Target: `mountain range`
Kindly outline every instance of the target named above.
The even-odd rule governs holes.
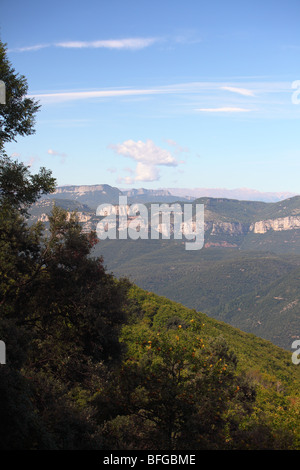
[[[167,188],[155,189],[135,188],[127,189],[114,187],[106,184],[97,184],[95,185],[67,185],[57,187],[56,193],[49,197],[54,197],[67,198],[75,199],[94,208],[95,204],[99,200],[103,202],[117,203],[119,195],[126,195],[129,202],[140,202],[140,203],[161,201],[159,202],[190,201],[202,197],[225,198],[252,201],[277,202],[298,195],[294,193],[285,191],[279,192],[266,192],[245,188],[230,189],[222,188]]]
[[[103,256],[106,267],[118,277],[127,276],[139,287],[201,311],[214,318],[225,322],[244,331],[266,339],[283,348],[290,349],[292,342],[300,338],[299,319],[300,293],[299,289],[300,271],[300,196],[295,196],[277,202],[249,201],[235,199],[203,197],[192,201],[193,206],[204,203],[205,227],[204,246],[201,250],[189,252],[184,249],[183,240],[149,240],[101,240],[94,249],[95,256]],[[48,216],[54,203],[70,211],[76,210],[79,219],[85,231],[95,230],[99,220],[95,210],[98,205],[104,203],[118,204],[119,195],[128,196],[128,203],[175,202],[170,199],[170,193],[145,190],[128,191],[125,195],[120,189],[105,185],[95,186],[71,186],[59,188],[53,195],[42,198],[31,208],[31,222],[42,220],[47,226]],[[181,199],[179,203],[183,206],[187,201]]]
[[[279,192],[266,192],[245,188],[228,189],[224,188],[195,188],[191,189],[175,188],[168,188],[167,190],[173,195],[179,197],[186,197],[197,198],[204,197],[225,198],[243,200],[254,201],[275,202],[289,198],[298,195],[295,193],[285,191]]]

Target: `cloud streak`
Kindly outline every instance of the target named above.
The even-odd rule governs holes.
[[[294,106],[292,112],[290,106],[292,94],[291,82],[262,81],[242,82],[194,81],[196,82],[177,83],[143,88],[127,87],[87,90],[66,90],[54,92],[47,91],[29,94],[28,97],[37,99],[43,105],[53,106],[65,103],[74,103],[86,100],[90,103],[100,103],[104,100],[135,101],[139,100],[157,101],[157,113],[163,108],[163,112],[192,114],[193,115],[221,115],[225,117],[247,115],[252,118],[261,117],[272,119],[285,116],[298,118],[298,108]],[[175,155],[182,149],[177,148],[173,150]]]
[[[248,89],[235,87],[229,86],[222,86],[221,89],[224,90],[239,94],[245,96],[255,96],[253,91]]]
[[[151,46],[161,40],[160,38],[154,37],[143,38],[142,36],[137,38],[133,38],[111,39],[106,40],[84,41],[66,41],[54,43],[31,45],[33,46],[28,46],[10,49],[9,52],[24,52],[35,51],[43,49],[52,47],[68,49],[100,49],[129,50],[138,50],[146,48]]]
[[[136,50],[145,48],[151,46],[159,40],[158,38],[127,38],[123,39],[100,40],[94,41],[70,41],[58,43],[55,44],[56,47],[69,48],[79,48],[77,49],[90,48],[96,49],[98,48],[117,49],[121,49]]]
[[[58,151],[52,149],[48,149],[47,153],[52,156],[56,157],[60,157],[61,164],[62,163],[64,163],[67,156],[67,154],[62,152],[58,152]]]
[[[91,90],[83,91],[63,91],[48,93],[31,93],[29,97],[37,99],[47,103],[56,103],[68,101],[74,101],[88,99],[140,96],[147,95],[171,94],[184,95],[193,95],[197,98],[205,93],[206,97],[211,96],[221,99],[220,90],[230,92],[242,96],[254,98],[258,94],[260,95],[270,93],[280,93],[284,92],[291,93],[291,83],[261,82],[252,82],[253,91],[248,87],[239,87],[234,85],[223,85],[217,82],[211,82],[192,82],[169,85],[159,86],[151,88],[135,88],[125,87],[114,89]]]
[[[199,112],[218,113],[235,113],[246,112],[250,112],[250,109],[237,107],[221,107],[217,108],[200,108],[195,110]]]
[[[82,91],[65,92],[34,94],[29,96],[47,103],[53,102],[56,103],[60,102],[81,100],[99,98],[108,98],[128,96],[147,95],[151,95],[155,94],[164,93],[163,89],[125,89],[104,90]]]

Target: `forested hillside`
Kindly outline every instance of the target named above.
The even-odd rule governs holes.
[[[106,266],[118,276],[126,275],[140,287],[179,302],[190,308],[195,308],[241,329],[271,341],[275,344],[288,350],[294,340],[299,338],[299,275],[300,257],[292,254],[280,255],[272,252],[246,251],[216,247],[205,248],[188,254],[180,243],[173,241],[121,241],[105,240],[95,247],[95,252],[103,255]]]

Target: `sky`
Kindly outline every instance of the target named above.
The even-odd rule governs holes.
[[[285,191],[300,194],[300,0],[233,1],[171,0],[139,0],[33,1],[0,0],[0,40],[7,44],[7,55],[15,71],[28,78],[28,95],[40,102],[41,108],[36,117],[34,136],[21,137],[5,147],[8,154],[30,166],[33,173],[43,166],[51,170],[59,185],[82,185],[107,184],[121,188],[249,188],[261,191]]]

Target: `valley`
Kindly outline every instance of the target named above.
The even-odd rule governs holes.
[[[299,324],[300,236],[300,197],[296,196],[285,200],[272,203],[258,201],[242,201],[233,199],[204,197],[194,200],[192,204],[204,204],[205,224],[204,248],[188,252],[184,248],[184,241],[171,239],[147,240],[102,240],[94,247],[93,256],[102,256],[107,269],[118,277],[126,276],[138,286],[181,303],[189,308],[194,308],[242,330],[264,338],[289,351],[293,340],[300,338]],[[123,194],[119,189],[104,185],[58,188],[54,194],[38,201],[31,209],[31,222],[42,221],[47,225],[48,218],[54,203],[70,212],[75,211],[85,232],[96,230],[98,219],[95,208],[100,204],[117,204],[119,196]],[[149,205],[148,198],[156,203],[174,203],[165,192],[143,194],[144,200],[138,202]],[[126,194],[130,204],[138,201],[139,191]],[[186,201],[176,201],[182,206]]]

